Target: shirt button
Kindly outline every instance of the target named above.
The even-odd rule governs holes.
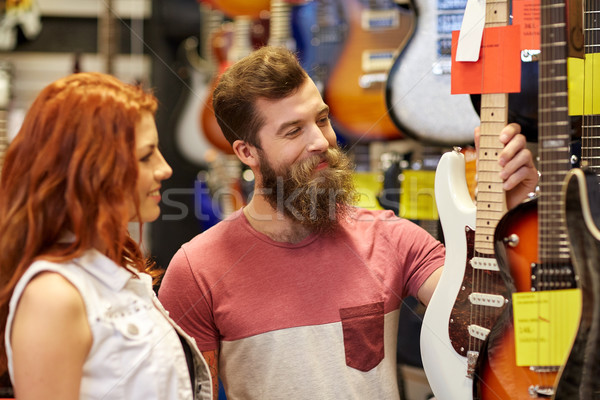
[[[132,324],[128,324],[127,329],[128,333],[132,335],[136,335],[139,333],[139,329],[136,325]]]

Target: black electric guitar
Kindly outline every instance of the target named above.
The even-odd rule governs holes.
[[[600,229],[600,188],[598,176],[590,170],[574,169],[567,174],[563,188],[563,196],[565,204],[564,215],[566,222],[573,265],[577,274],[582,297],[582,313],[577,333],[568,359],[561,371],[556,390],[555,399],[596,399],[600,397],[600,382],[597,378],[600,374]]]

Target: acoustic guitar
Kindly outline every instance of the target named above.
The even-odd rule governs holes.
[[[393,0],[344,0],[342,4],[345,10],[348,29],[344,47],[324,90],[325,102],[329,105],[331,118],[337,133],[350,140],[359,141],[401,139],[402,133],[390,118],[385,100],[385,84],[391,64],[399,51],[405,44],[414,28],[415,19],[413,13],[400,7]]]

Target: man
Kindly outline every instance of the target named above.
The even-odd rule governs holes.
[[[399,308],[404,297],[414,295],[427,305],[439,278],[445,255],[443,246],[415,224],[397,217],[390,211],[370,211],[353,207],[352,170],[346,157],[337,149],[335,134],[329,122],[328,109],[316,87],[291,53],[284,49],[264,47],[235,64],[222,76],[214,94],[214,109],[221,128],[240,160],[251,168],[255,175],[255,193],[247,206],[182,246],[169,265],[158,296],[176,322],[194,337],[212,369],[213,377],[221,376],[229,399],[397,399],[396,348]],[[500,156],[501,174],[513,205],[536,187],[537,174],[517,125],[510,125],[503,130],[505,148]]]

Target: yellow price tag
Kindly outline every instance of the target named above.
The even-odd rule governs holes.
[[[355,187],[360,197],[356,206],[372,210],[377,209],[383,209],[379,203],[377,198],[383,187],[383,177],[380,173],[372,172],[354,172],[353,175]]]
[[[600,84],[600,53],[586,53],[584,59],[569,57],[567,66],[568,74],[568,101],[569,115],[587,115],[600,114],[600,91],[597,89]]]
[[[425,170],[404,170],[402,174],[399,215],[403,218],[418,220],[435,220],[439,219],[436,205],[434,188],[435,176],[435,171]]]
[[[565,363],[574,339],[577,332],[581,315],[581,291],[577,289],[568,289],[566,290],[554,290],[534,292],[525,292],[513,293],[512,297],[513,303],[513,315],[515,336],[516,366],[559,366]]]

